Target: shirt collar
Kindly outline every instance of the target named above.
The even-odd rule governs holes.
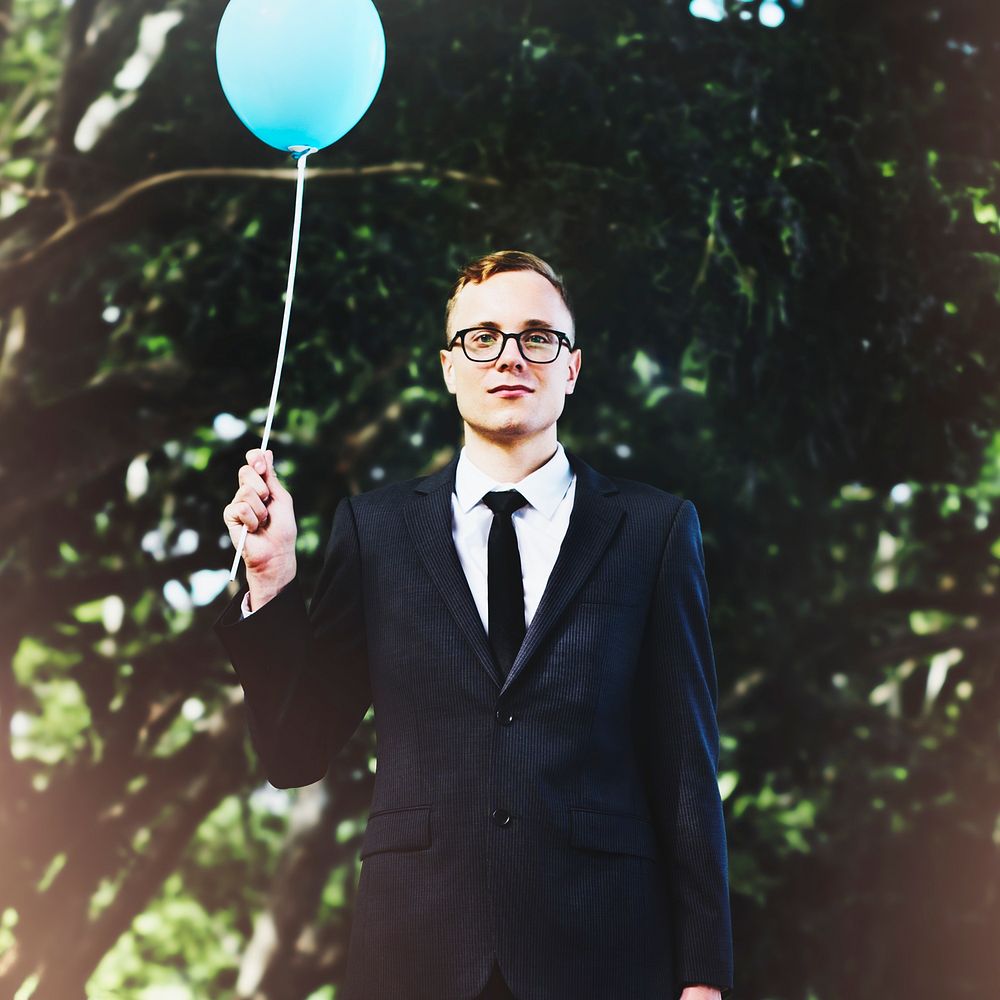
[[[478,468],[467,455],[466,447],[462,446],[456,469],[455,492],[463,512],[467,512],[482,500],[485,493],[495,489],[516,489],[535,508],[551,520],[572,482],[574,475],[562,444],[558,442],[556,452],[546,463],[516,483],[500,483]]]

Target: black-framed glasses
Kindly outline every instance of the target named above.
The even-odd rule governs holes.
[[[488,327],[473,327],[458,331],[452,339],[448,349],[452,349],[457,341],[461,342],[464,353],[469,360],[479,362],[489,362],[495,360],[503,353],[508,339],[514,339],[523,358],[531,363],[551,363],[556,359],[564,342],[570,351],[573,347],[566,333],[540,327],[526,329],[518,333],[509,333]]]

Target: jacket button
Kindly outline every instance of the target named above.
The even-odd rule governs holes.
[[[495,809],[491,814],[494,821],[498,826],[505,826],[510,822],[511,816],[507,810],[503,809]]]
[[[508,725],[513,721],[514,717],[512,714],[502,709],[497,709],[495,714],[499,723],[503,725]]]

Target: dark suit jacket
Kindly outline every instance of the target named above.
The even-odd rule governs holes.
[[[308,610],[297,578],[248,619],[240,621],[241,590],[214,625],[244,689],[250,734],[272,784],[288,788],[318,781],[374,703],[377,768],[349,946],[345,1000],[470,1000],[484,987],[495,956],[517,1000],[673,1000],[684,983],[710,983],[730,992],[733,974],[726,838],[718,781],[717,687],[699,519],[692,503],[643,483],[604,476],[567,451],[578,481],[567,534],[522,646],[503,683],[453,543],[451,502],[457,458],[433,475],[380,488],[339,502],[315,593]]]

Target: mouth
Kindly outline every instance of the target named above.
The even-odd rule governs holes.
[[[534,391],[524,386],[500,386],[488,391],[492,394],[511,397],[529,394]]]

